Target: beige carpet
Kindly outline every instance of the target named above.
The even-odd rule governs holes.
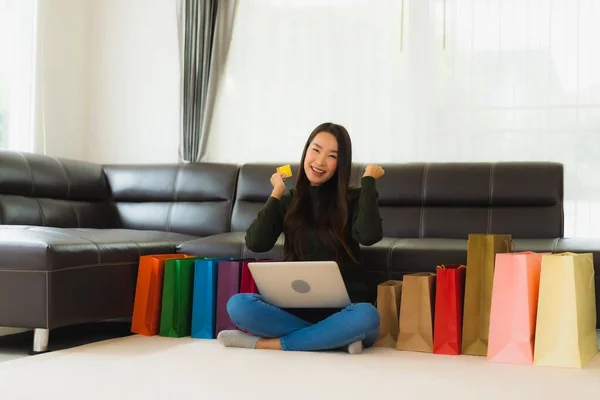
[[[370,349],[360,355],[349,355],[345,353],[291,353],[222,348],[216,341],[154,337],[149,338],[136,335],[87,345],[72,349],[0,363],[0,399],[164,399],[249,399],[345,399],[377,400],[416,399],[462,400],[477,399],[558,399],[597,398],[600,391],[600,354],[583,369],[569,369],[493,364],[481,357],[461,356],[445,356],[397,351],[392,349]]]

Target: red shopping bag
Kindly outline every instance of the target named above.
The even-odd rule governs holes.
[[[239,293],[253,293],[257,294],[259,293],[258,289],[249,269],[248,264],[250,262],[257,262],[255,261],[246,261],[242,262],[242,266]]]
[[[248,263],[253,262],[274,262],[278,260],[265,259],[253,260],[243,259],[242,264],[240,282],[240,288],[239,293],[250,293],[259,294],[259,291],[253,278],[248,266]]]
[[[437,267],[437,274],[436,295],[434,325],[434,337],[433,354],[457,355],[461,354],[462,326],[464,291],[466,267],[463,265],[442,265]]]

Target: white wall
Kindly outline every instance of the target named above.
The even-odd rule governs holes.
[[[89,118],[87,148],[88,160],[103,163],[136,162],[140,163],[177,162],[179,142],[179,73],[176,4],[174,0],[92,0],[91,5],[89,55],[90,71]]]
[[[375,0],[330,1],[300,0],[276,2],[268,0],[243,0],[238,2],[234,29],[224,78],[218,94],[207,149],[207,161],[227,162],[299,161],[306,138],[317,124],[328,121],[343,124],[352,136],[354,159],[360,162],[387,161],[399,155],[396,143],[405,139],[392,127],[403,119],[401,99],[394,95],[399,87],[396,83],[399,69],[403,67],[399,53],[401,1]],[[406,141],[411,139],[406,131]]]
[[[35,151],[54,156],[81,159],[102,163],[124,163],[177,162],[179,142],[179,77],[176,0],[44,0],[39,2],[39,44],[36,116]]]
[[[38,65],[35,151],[53,156],[83,159],[87,157],[87,143],[89,100],[89,1],[77,0],[38,1]]]

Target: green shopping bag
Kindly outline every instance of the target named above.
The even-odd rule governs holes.
[[[194,267],[196,259],[203,259],[200,257],[190,257],[179,259],[170,259],[165,261],[162,303],[159,335],[165,337],[172,337],[177,338],[190,336],[191,330],[191,317],[193,293],[194,275]]]

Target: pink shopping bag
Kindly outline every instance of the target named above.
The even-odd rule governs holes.
[[[494,278],[493,282],[489,337],[487,357],[488,361],[494,362],[520,364],[532,364],[536,323],[541,268],[542,254],[527,251],[516,253],[500,253],[496,255]]]

